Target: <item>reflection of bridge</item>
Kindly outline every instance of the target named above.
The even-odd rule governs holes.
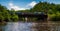
[[[43,19],[41,20],[47,19],[47,15],[44,15],[46,14],[41,12],[39,13],[28,13],[20,12],[15,13],[20,17],[22,17],[26,18],[26,21],[29,17],[34,18],[32,17],[37,18],[39,19],[37,20]]]

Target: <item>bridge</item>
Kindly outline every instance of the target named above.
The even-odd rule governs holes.
[[[16,15],[17,13],[18,17],[22,18],[23,17],[27,20],[29,17],[34,18],[32,17],[37,18],[39,19],[37,20],[45,20],[46,19],[47,21],[47,14],[46,14],[43,12],[34,12],[36,13],[27,12],[29,13],[25,12],[17,12]]]

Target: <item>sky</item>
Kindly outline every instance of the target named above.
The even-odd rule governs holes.
[[[13,8],[15,10],[24,10],[32,8],[41,1],[42,2],[47,2],[51,3],[60,4],[60,0],[0,0],[0,4],[7,7],[8,9],[12,9]]]

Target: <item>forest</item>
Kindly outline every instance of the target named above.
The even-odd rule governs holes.
[[[8,22],[14,21],[18,21],[19,18],[17,14],[15,13],[18,12],[33,12],[31,13],[38,12],[44,12],[48,15],[49,21],[60,21],[60,4],[56,4],[47,2],[40,2],[37,4],[32,8],[28,10],[29,9],[25,10],[18,10],[16,11],[13,9],[10,10],[8,9],[4,6],[0,4],[0,22],[1,22],[10,21]]]

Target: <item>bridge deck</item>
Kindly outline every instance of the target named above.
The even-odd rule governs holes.
[[[39,13],[15,13],[20,17],[47,17],[47,15]]]

